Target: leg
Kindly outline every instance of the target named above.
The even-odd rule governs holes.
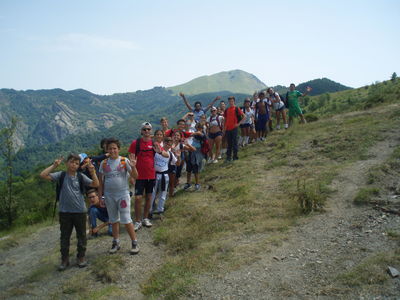
[[[148,194],[146,194],[146,198],[144,210],[144,215],[143,213],[144,218],[148,218],[149,216],[150,209],[151,203],[152,194],[150,193]]]
[[[74,225],[76,233],[77,241],[77,257],[80,258],[84,258],[85,256],[87,242],[86,233],[86,214],[84,213],[76,213],[78,214],[74,214]]]
[[[169,178],[169,197],[173,197],[174,193],[175,185],[175,173],[170,173],[168,174]]]
[[[215,145],[214,139],[209,138],[210,149],[209,154],[208,153],[210,159],[213,160],[216,158],[214,154],[213,156],[213,151],[214,143]]]
[[[166,190],[164,191],[163,192],[160,188],[160,194],[157,208],[158,212],[162,212],[164,211],[164,207],[167,196],[167,188],[169,184],[169,179],[167,175],[163,175],[167,177],[165,178],[166,182]]]
[[[222,136],[217,136],[215,139],[216,152],[215,153],[215,159],[216,159],[220,156],[220,152],[222,141]]]
[[[112,235],[114,240],[119,240],[119,235],[120,223],[118,222],[114,223],[112,223]]]
[[[135,220],[136,222],[140,222],[141,220],[141,214],[142,198],[144,196],[140,195],[136,195],[135,198]],[[114,226],[113,229],[114,231]]]
[[[60,230],[61,233],[60,238],[60,249],[62,261],[68,260],[69,256],[69,254],[70,238],[72,233],[73,227],[73,221],[70,213],[61,213],[59,214]]]
[[[132,241],[137,240],[137,237],[135,232],[133,223],[131,222],[132,223],[125,224],[125,227],[130,237],[130,238]]]
[[[232,132],[233,130],[226,131],[227,142],[228,146],[227,147],[227,160],[230,160],[232,156],[233,140],[233,134]]]
[[[232,145],[233,155],[233,159],[238,159],[238,142],[237,138],[238,134],[238,128],[234,128],[236,129],[232,130]]]

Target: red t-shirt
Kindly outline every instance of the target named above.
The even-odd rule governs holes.
[[[167,129],[169,130],[165,131],[165,136],[172,137],[173,137],[173,134],[177,131],[179,130],[177,129]],[[192,134],[191,132],[187,131],[181,131],[182,137],[184,139],[185,139],[191,136]]]
[[[146,180],[155,179],[154,158],[153,144],[152,140],[147,141],[143,141],[143,139],[140,139],[140,151],[138,155],[136,153],[136,140],[133,141],[128,150],[128,152],[132,153],[137,155],[137,162],[136,166],[138,173],[138,180],[142,179]]]
[[[237,118],[236,111],[236,106],[232,107],[228,107],[225,111],[224,113],[225,121],[225,129],[227,130],[231,130],[235,129],[235,127],[239,122]],[[243,111],[238,107],[239,115],[244,115]]]

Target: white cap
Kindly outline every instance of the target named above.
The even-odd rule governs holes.
[[[152,127],[151,123],[147,122],[145,122],[141,124],[141,129],[143,129],[145,127],[150,127],[151,130],[152,128]]]

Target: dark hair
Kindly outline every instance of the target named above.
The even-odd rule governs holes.
[[[112,137],[112,138],[107,139],[106,146],[106,148],[108,148],[110,144],[116,144],[119,150],[121,146],[121,145],[119,140],[115,138]]]
[[[202,105],[200,101],[196,101],[194,104],[195,107],[198,103],[201,107]]]
[[[292,86],[292,85],[295,86],[295,85],[296,84],[292,83],[289,85]]]
[[[100,144],[100,146],[102,149],[107,142],[108,138],[105,138],[101,139]]]
[[[261,96],[265,96],[265,92],[261,91],[263,92],[259,92],[258,96],[260,97]]]
[[[86,196],[89,196],[89,194],[96,193],[96,195],[98,195],[98,191],[95,189],[90,189],[86,192]]]
[[[160,119],[160,123],[163,121],[168,121],[167,117],[163,117]]]
[[[195,127],[196,129],[200,128],[203,129],[203,125],[199,122],[197,123],[196,123]]]
[[[183,119],[179,119],[176,123],[178,126],[180,122],[184,122],[186,125],[186,121]]]
[[[272,92],[272,88],[271,87],[267,89],[268,94],[271,90]]]
[[[159,132],[161,132],[163,135],[164,137],[164,132],[160,129],[159,129],[154,132],[154,136]]]
[[[71,161],[70,160],[74,161],[78,160],[80,163],[80,156],[78,154],[74,153],[70,153],[67,158],[67,161]]]
[[[233,96],[229,96],[228,99],[229,100],[233,99],[235,102],[235,97]]]
[[[169,142],[172,141],[172,138],[168,136],[164,137],[163,141],[165,142]]]
[[[177,133],[181,136],[179,137],[182,138],[183,137],[183,133],[177,130],[173,132],[172,137]]]
[[[222,100],[221,99],[220,104],[223,103],[225,104],[225,102],[226,101]]]

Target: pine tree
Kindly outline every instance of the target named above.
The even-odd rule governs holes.
[[[394,71],[391,77],[391,81],[393,82],[396,81],[397,77],[396,71],[395,73]]]
[[[13,161],[15,157],[15,149],[13,139],[17,127],[18,121],[14,116],[11,120],[9,127],[6,127],[0,130],[0,154],[4,160],[6,181],[5,182],[5,191],[4,195],[0,199],[0,211],[4,212],[5,214],[8,227],[12,225],[14,215],[16,207],[15,206],[15,199],[12,194],[13,190]]]

